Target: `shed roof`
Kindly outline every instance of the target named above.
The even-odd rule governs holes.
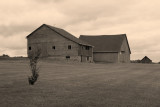
[[[85,41],[94,46],[94,47],[93,51],[96,52],[119,52],[120,50],[124,39],[126,39],[127,43],[130,53],[131,53],[130,49],[126,35],[127,34],[121,34],[117,35],[80,35],[79,39],[80,37],[80,39]]]
[[[32,35],[32,33],[36,32],[38,30],[42,27],[45,26],[57,33],[62,36],[72,41],[82,45],[93,46],[84,41],[77,38],[68,32],[63,29],[52,26],[50,25],[44,24],[42,25],[30,34],[25,38],[27,38]]]
[[[146,56],[144,58],[143,57],[141,61],[146,60],[153,61],[151,59]]]

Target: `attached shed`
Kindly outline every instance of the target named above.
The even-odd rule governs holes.
[[[152,63],[152,60],[146,56],[141,60],[141,63]]]
[[[49,57],[57,60],[71,60],[85,62],[92,62],[93,58],[92,59],[93,46],[77,38],[71,34],[64,30],[60,28],[54,27],[49,25],[43,24],[38,28],[26,37],[27,39],[27,52],[28,56],[32,54],[36,54],[34,53],[38,51],[36,50],[40,50],[41,54],[41,57]]]
[[[130,56],[131,52],[126,34],[121,34],[119,35],[81,35],[80,38],[81,40],[85,41],[90,44],[94,46],[93,53],[93,60],[96,62],[103,62],[120,63],[118,62],[123,63],[129,63],[130,61]]]

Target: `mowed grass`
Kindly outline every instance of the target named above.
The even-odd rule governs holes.
[[[0,61],[0,107],[160,107],[160,65],[156,64],[98,64],[76,63],[65,63],[47,62],[45,61],[40,63],[41,67],[40,72],[40,76],[36,84],[32,86],[28,84],[28,76],[32,74],[29,70],[28,63],[27,61]]]

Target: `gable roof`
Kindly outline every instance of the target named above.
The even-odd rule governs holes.
[[[68,32],[60,28],[54,27],[50,25],[44,24],[42,25],[30,34],[25,38],[27,38],[31,36],[31,35],[42,27],[45,26],[47,27],[58,34],[72,41],[81,45],[93,46],[84,41],[77,38]]]
[[[95,46],[93,50],[93,52],[119,52],[120,50],[124,39],[126,39],[127,43],[130,53],[131,53],[130,49],[126,35],[127,34],[121,34],[117,35],[80,35],[79,39],[80,37],[80,39],[85,41],[94,46]]]
[[[153,61],[151,59],[146,56],[140,61],[146,60]]]

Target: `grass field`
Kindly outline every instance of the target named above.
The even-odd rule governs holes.
[[[40,72],[40,76],[38,80],[34,86],[29,85],[27,78],[30,73],[27,61],[0,61],[0,107],[160,107],[160,65],[156,64],[101,64],[69,63],[63,63],[47,62],[45,61],[40,63],[41,67]]]

